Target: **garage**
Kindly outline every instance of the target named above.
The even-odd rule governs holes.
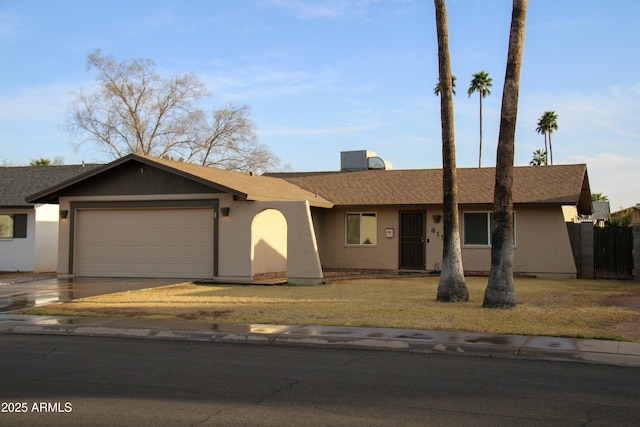
[[[186,208],[91,209],[79,209],[75,211],[75,229],[74,268],[76,276],[93,277],[190,278],[188,279],[209,278],[214,277],[214,209],[210,207],[200,207]]]

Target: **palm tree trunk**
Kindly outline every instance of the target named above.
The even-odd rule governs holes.
[[[547,134],[548,133],[544,132],[545,150],[545,155],[544,164],[547,165],[548,165],[548,153],[549,155],[547,139]]]
[[[457,174],[455,152],[454,125],[454,116],[452,92],[452,83],[448,42],[448,29],[446,9],[444,0],[434,0],[436,15],[436,21],[438,44],[438,54],[440,86],[443,169],[443,225],[444,229],[442,269],[437,292],[437,300],[447,302],[468,301],[468,292],[464,277],[460,242],[457,185]]]
[[[520,71],[522,59],[527,0],[513,0],[513,6],[506,71],[501,110],[501,118],[498,145],[494,197],[494,223],[492,229],[491,266],[490,275],[484,297],[483,306],[490,308],[510,308],[515,306],[516,302],[515,287],[513,277],[513,205],[512,192],[515,134],[518,104]]]
[[[549,130],[549,148],[550,160],[552,166],[553,164],[552,145],[551,142],[551,133]]]
[[[482,98],[483,98],[482,94],[482,90],[479,91],[480,101],[480,126],[480,135],[479,156],[479,168],[481,168],[482,148],[482,139],[483,135],[482,122],[483,122],[482,117]]]

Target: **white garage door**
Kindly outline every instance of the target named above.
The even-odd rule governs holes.
[[[75,272],[77,276],[98,277],[198,278],[213,278],[213,209],[196,208],[190,209],[179,209],[126,209],[80,210],[76,212],[75,251]]]

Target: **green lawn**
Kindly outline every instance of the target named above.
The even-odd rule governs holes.
[[[89,298],[22,311],[31,314],[130,317],[161,319],[182,319],[202,321],[305,325],[332,325],[423,329],[608,339],[640,342],[640,283],[627,281],[550,280],[523,278],[516,278],[517,307],[509,310],[482,309],[482,300],[488,278],[478,277],[466,278],[471,300],[466,303],[440,303],[435,301],[438,277],[413,277],[409,278],[347,280],[320,286],[257,286],[235,285],[199,285],[188,283],[147,290],[128,292]]]

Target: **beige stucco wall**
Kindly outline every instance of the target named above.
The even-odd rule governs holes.
[[[260,230],[264,224],[254,229],[252,225],[256,216],[268,210],[277,210],[286,220],[277,219],[274,227],[282,227],[286,224],[286,248],[287,258],[286,267],[287,281],[292,284],[318,284],[322,282],[323,277],[309,204],[305,201],[234,201],[224,202],[220,200],[220,207],[230,206],[230,215],[219,219],[219,268],[218,281],[248,281],[263,268],[261,261],[254,262],[253,242],[264,232]],[[275,230],[271,235],[283,236],[283,230]],[[284,251],[282,242],[273,244]],[[274,213],[270,213],[275,218],[279,217]],[[274,236],[269,238],[277,242]]]
[[[286,270],[289,283],[296,284],[318,284],[322,282],[323,276],[309,205],[307,201],[244,201],[234,200],[231,194],[188,194],[184,195],[122,196],[80,197],[64,197],[60,199],[60,210],[70,210],[70,202],[138,201],[149,200],[206,200],[217,199],[219,208],[230,208],[229,217],[218,216],[218,281],[250,281],[255,274],[264,272],[264,268],[281,268],[284,264],[281,258],[277,263],[278,254],[286,253]],[[67,218],[59,222],[58,263],[58,274],[61,278],[73,275],[69,272],[70,222]],[[256,256],[254,244],[265,240],[273,247],[267,250],[269,254],[268,259]],[[258,248],[258,255],[265,255],[261,248]],[[258,216],[257,226],[253,227],[255,217]],[[286,234],[286,243],[282,240]]]
[[[200,194],[195,195],[130,196],[110,197],[75,197],[73,201],[120,201],[217,199],[220,208],[230,208],[229,217],[218,217],[218,280],[247,281],[260,273],[286,271],[289,283],[316,284],[322,281],[322,268],[354,268],[399,269],[399,208],[335,209],[314,209],[312,219],[310,207],[306,201],[250,201],[234,200],[230,194]],[[516,273],[546,276],[575,277],[576,271],[563,213],[560,207],[516,209],[516,245],[514,249],[514,269]],[[349,212],[375,212],[377,216],[377,244],[354,246],[345,244],[345,214]],[[426,212],[426,270],[439,270],[441,265],[443,224],[434,220],[434,215],[442,215],[442,209],[413,208],[401,210],[422,210]],[[490,268],[490,247],[462,247],[464,270],[471,272],[488,272]],[[69,274],[69,220],[61,220],[59,224],[58,257],[58,272],[61,277]],[[60,198],[60,210],[69,210],[71,198]],[[389,237],[386,230],[392,230]]]
[[[518,227],[517,243],[514,252],[514,270],[524,274],[532,273],[542,277],[546,276],[575,278],[577,273],[566,223],[563,216],[558,208],[524,209],[517,214],[517,221],[524,224]]]
[[[361,268],[398,269],[398,211],[394,209],[377,208],[367,209],[349,209],[335,208],[319,212],[314,218],[320,223],[319,228],[323,232],[318,234],[321,261],[324,267],[331,268]],[[377,245],[345,245],[345,214],[350,212],[359,213],[372,212],[377,213]],[[387,228],[393,228],[395,237],[389,238],[384,236]]]
[[[349,209],[335,208],[330,210],[318,211],[314,216],[320,249],[321,260],[325,268],[369,268],[394,270],[399,268],[399,208],[355,208]],[[375,212],[377,216],[377,245],[352,246],[345,243],[345,214],[354,212]],[[433,215],[442,215],[442,211],[437,209],[415,208],[409,208],[401,210],[416,210],[426,212],[426,270],[439,270],[441,265],[443,241],[442,234],[443,229],[442,220],[436,223]],[[387,229],[391,229],[392,237],[387,237]]]
[[[360,268],[397,269],[399,262],[399,209],[383,208],[349,209],[334,209],[318,213],[315,217],[318,227],[323,233],[318,238],[322,263],[324,268]],[[575,277],[576,269],[562,209],[558,207],[547,207],[543,208],[516,208],[516,245],[514,249],[514,272],[521,274],[529,274],[544,277]],[[378,244],[369,246],[349,246],[345,244],[345,216],[346,212],[376,212],[378,219]],[[443,239],[443,224],[441,219],[437,224],[433,216],[442,215],[442,209],[424,209],[426,213],[426,270],[441,270]],[[487,273],[490,269],[491,250],[489,246],[477,247],[462,245],[462,254],[465,271]],[[394,228],[394,234],[392,238],[385,237],[386,228]],[[463,208],[460,212],[461,227],[463,212]],[[470,209],[476,213],[484,209]]]
[[[513,269],[515,273],[543,277],[557,277],[576,278],[576,269],[566,224],[562,210],[556,206],[548,208],[524,208],[516,209],[516,244],[513,251]],[[491,256],[491,247],[475,247],[462,245],[463,262],[465,271],[476,272],[488,272],[490,268]]]

